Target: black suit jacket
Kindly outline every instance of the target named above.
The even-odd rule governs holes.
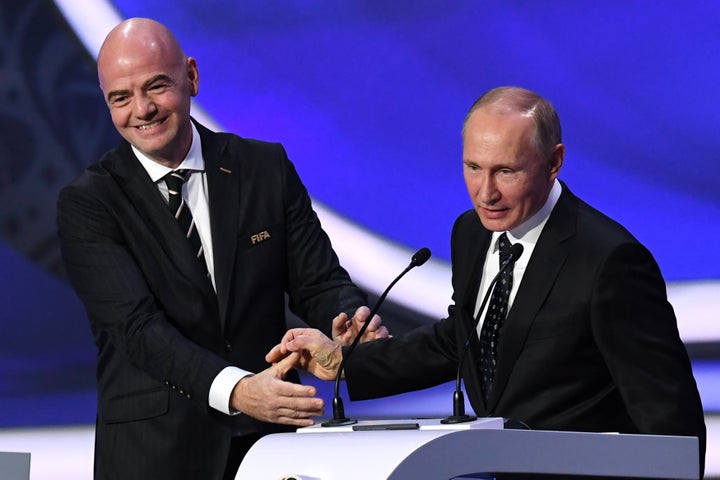
[[[86,308],[98,348],[98,413],[96,431],[96,478],[148,479],[221,478],[232,432],[269,432],[274,428],[243,415],[231,417],[208,407],[208,392],[214,377],[230,364],[256,373],[268,367],[263,357],[285,332],[285,293],[289,296],[290,308],[304,320],[329,334],[331,319],[341,311],[352,312],[366,300],[343,270],[313,210],[309,196],[281,146],[208,131],[198,124],[207,176],[217,295],[157,188],[125,142],[105,156],[61,192],[58,203],[58,225],[64,259],[71,282]]]
[[[684,435],[697,436],[704,459],[705,429],[702,407],[686,350],[680,340],[673,310],[666,298],[666,287],[660,271],[650,253],[626,229],[578,199],[563,184],[563,192],[539,238],[501,332],[495,381],[487,405],[483,399],[478,366],[479,350],[476,334],[463,368],[463,377],[471,404],[478,416],[500,416],[526,422],[532,429]],[[491,233],[483,227],[476,212],[470,210],[459,217],[453,229],[451,246],[452,258],[453,305],[449,307],[449,316],[440,322],[414,330],[405,337],[362,344],[347,361],[346,371],[349,393],[353,399],[371,398],[423,388],[454,379],[461,349],[472,329],[475,303]]]

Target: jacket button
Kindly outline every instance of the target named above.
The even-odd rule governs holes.
[[[226,341],[225,344],[225,350],[228,352],[232,352],[233,350],[233,348],[230,342],[228,341]]]

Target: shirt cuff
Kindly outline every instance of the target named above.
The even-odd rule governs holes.
[[[209,390],[208,401],[210,407],[228,415],[235,415],[241,412],[234,410],[230,411],[230,400],[232,392],[236,384],[243,378],[253,373],[231,366],[223,369],[214,379]]]

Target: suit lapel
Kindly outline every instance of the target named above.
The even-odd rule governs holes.
[[[495,409],[522,349],[531,326],[555,281],[568,254],[568,247],[565,241],[574,235],[577,218],[577,204],[576,199],[563,184],[563,192],[542,232],[534,249],[511,309],[503,325],[498,351],[498,363],[492,390],[488,403],[489,410]]]
[[[216,291],[221,321],[224,327],[230,293],[231,278],[235,262],[240,204],[239,198],[240,192],[239,182],[240,174],[240,164],[229,155],[226,140],[200,125],[196,123],[201,139],[206,174],[208,185],[210,220],[212,236]]]
[[[117,151],[117,155],[112,158],[106,165],[107,170],[115,177],[131,203],[168,257],[176,266],[182,275],[198,285],[201,290],[208,295],[214,295],[211,284],[206,277],[204,270],[193,254],[191,246],[178,227],[177,222],[168,208],[157,187],[151,180],[147,173],[135,156],[127,142],[123,142]]]
[[[480,355],[480,346],[477,336],[474,332],[475,309],[483,271],[484,264],[492,236],[491,232],[483,228],[479,218],[476,213],[472,211],[470,224],[467,231],[458,232],[458,251],[453,255],[462,261],[455,266],[454,276],[459,277],[453,280],[456,286],[460,286],[462,296],[458,300],[457,306],[461,311],[458,316],[463,320],[460,324],[460,334],[458,338],[459,346],[459,356],[468,336],[470,336],[469,350],[463,366],[463,374],[468,389],[480,388],[480,371],[478,367]],[[473,397],[484,403],[483,395],[479,392]],[[468,381],[475,378],[479,381]]]

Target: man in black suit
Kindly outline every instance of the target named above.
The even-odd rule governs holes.
[[[299,385],[293,358],[269,367],[263,356],[286,332],[285,293],[295,314],[344,344],[350,343],[368,313],[365,296],[342,269],[311,205],[311,199],[281,146],[210,131],[190,118],[191,97],[198,93],[199,78],[196,61],[184,54],[176,39],[165,27],[149,19],[129,19],[110,31],[98,56],[99,81],[113,121],[124,140],[61,192],[58,202],[58,225],[64,259],[72,285],[85,305],[98,349],[98,403],[95,452],[95,479],[232,479],[245,452],[262,433],[312,424],[324,407],[314,387]],[[388,335],[378,318],[371,321],[369,338]],[[168,175],[181,178],[176,186]],[[347,321],[355,313],[356,323]]]
[[[453,379],[466,338],[473,338],[462,373],[473,409],[480,416],[500,416],[523,422],[533,429],[683,435],[698,437],[703,469],[706,434],[702,406],[686,351],[680,339],[672,306],[667,302],[665,282],[653,257],[626,229],[574,196],[557,178],[565,157],[559,120],[551,104],[531,91],[505,86],[486,93],[471,107],[463,126],[463,174],[474,208],[457,218],[451,238],[453,298],[448,317],[435,324],[422,327],[401,338],[389,338],[361,345],[347,361],[345,375],[351,399],[357,400],[395,394],[436,385]],[[488,345],[480,341],[487,318],[473,331],[481,301],[493,277],[500,270],[498,249],[501,242],[519,243],[525,248],[518,261],[508,267],[514,274],[504,315],[500,315],[497,338],[488,334]],[[333,379],[343,355],[333,342],[309,328],[290,331],[266,359],[276,361],[288,352],[303,352],[301,366],[322,378]]]

